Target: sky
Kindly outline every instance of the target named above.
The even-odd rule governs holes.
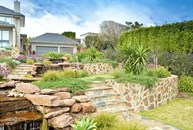
[[[76,37],[79,38],[81,34],[89,32],[93,32],[97,33],[100,32],[100,24],[106,20],[111,20],[123,24],[127,21],[133,22],[137,21],[141,23],[145,26],[156,26],[164,24],[193,20],[193,0],[19,0],[21,3],[21,13],[25,15],[25,27],[21,29],[21,32],[31,37],[35,37],[47,32],[56,33],[61,33],[65,31],[71,31],[76,32]],[[0,5],[13,9],[14,4],[14,0],[0,0]]]

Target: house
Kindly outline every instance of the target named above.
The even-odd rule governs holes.
[[[81,35],[80,36],[81,40],[81,44],[85,47],[86,47],[85,40],[86,36],[91,35],[91,36],[95,36],[99,34],[98,33],[88,32],[86,33],[85,33]]]
[[[24,27],[25,25],[25,17],[24,15],[20,13],[20,2],[16,0],[15,2],[14,0],[14,10],[12,10],[3,6],[0,5],[0,48],[11,48],[17,46],[20,51],[24,50],[23,49],[23,45],[21,45],[20,38],[21,27]]]
[[[69,38],[60,34],[56,33],[45,33],[30,40],[31,47],[31,51],[37,55],[38,56],[39,56],[45,53],[49,52],[66,53],[75,54],[77,51],[77,47],[79,43],[75,40]]]

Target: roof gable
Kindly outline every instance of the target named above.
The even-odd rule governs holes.
[[[31,43],[41,43],[56,44],[70,44],[75,45],[79,44],[78,42],[74,40],[64,36],[57,33],[46,33],[44,34],[43,34],[37,37],[33,38],[30,42]]]
[[[16,16],[20,16],[24,17],[24,15],[20,13],[15,12],[15,11],[10,9],[3,6],[0,6],[0,14],[7,15]]]

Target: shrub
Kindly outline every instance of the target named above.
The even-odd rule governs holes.
[[[31,59],[27,59],[26,63],[30,65],[31,65],[35,63],[35,60]]]
[[[146,130],[147,128],[147,127],[136,121],[126,122],[128,121],[119,121],[112,130]]]
[[[20,55],[16,58],[14,59],[18,61],[19,61],[23,63],[26,63],[26,56],[24,55]]]
[[[129,44],[125,43],[124,45],[120,46],[119,45],[119,49],[123,56],[123,61],[125,65],[125,70],[129,73],[139,74],[140,73],[144,70],[146,62],[148,61],[148,49],[147,49],[142,46],[135,46],[130,43]]]
[[[0,81],[4,80],[3,79],[3,75],[0,74]]]
[[[147,75],[152,77],[163,78],[169,77],[170,75],[169,71],[165,68],[157,68],[155,69],[150,69],[145,72],[146,74]]]
[[[46,80],[47,81],[42,80],[35,82],[32,83],[38,86],[42,89],[49,88],[61,88],[66,87],[71,88],[69,89],[73,92],[77,90],[84,90],[88,88],[88,82],[83,81],[83,80],[72,78],[65,78],[61,79],[56,76],[57,77],[53,76],[54,77],[53,79],[55,78],[55,80]]]
[[[180,78],[178,82],[178,87],[179,91],[184,92],[193,92],[193,77],[187,76],[184,76],[180,77]]]
[[[75,71],[70,69],[67,69],[63,71],[62,70],[60,74],[61,78],[75,78]]]
[[[114,127],[118,121],[119,120],[117,115],[116,114],[104,113],[100,113],[95,116],[97,117],[94,117],[94,122],[98,124],[96,124],[98,130],[108,130]]]
[[[79,71],[75,71],[75,78],[88,77],[89,75],[89,73],[87,71],[83,70],[77,70]]]
[[[71,125],[74,130],[96,130],[97,126],[96,128],[96,123],[93,123],[95,122],[91,119],[87,117],[84,117],[78,120],[76,120],[75,124],[73,124]]]
[[[48,60],[44,60],[43,63],[43,65],[48,66],[52,64],[52,62]]]
[[[16,67],[16,63],[11,59],[7,58],[0,58],[0,63],[6,63],[9,67],[13,69],[14,68]]]
[[[51,70],[53,71],[49,71],[45,72],[42,76],[42,79],[40,80],[45,81],[56,81],[60,79],[61,78],[60,75],[60,71],[55,71]]]
[[[124,70],[118,70],[116,71],[115,71],[111,74],[117,79],[123,77],[125,77],[127,75]]]
[[[42,56],[45,58],[60,58],[64,57],[65,54],[53,52],[47,52],[49,53],[44,53]]]

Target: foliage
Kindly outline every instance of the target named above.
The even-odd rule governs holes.
[[[38,86],[42,89],[48,88],[52,89],[53,88],[61,88],[66,87],[71,88],[69,89],[73,92],[77,90],[84,90],[88,88],[88,84],[87,82],[80,79],[74,78],[68,78],[56,79],[59,77],[55,77],[57,78],[53,80],[48,80],[46,81],[42,80],[34,82],[32,83]]]
[[[0,75],[0,81],[4,80],[3,79],[3,75],[1,73]]]
[[[8,66],[5,66],[8,64],[3,64],[1,65],[0,63],[0,77],[1,81],[4,77],[7,77],[10,71]]]
[[[101,48],[103,49],[107,49],[111,48],[111,49],[115,50],[115,48],[116,48],[119,37],[122,32],[126,31],[127,27],[127,26],[121,24],[113,21],[103,21],[100,25],[100,34],[99,34],[101,39],[102,45],[101,43]]]
[[[84,117],[78,120],[76,120],[75,124],[73,124],[71,125],[74,130],[96,130],[97,126],[96,128],[96,123],[94,123],[93,119],[91,119],[87,117]]]
[[[136,23],[128,22],[126,21],[125,23],[128,27],[128,29],[137,29],[142,27],[143,25],[143,24],[136,21],[134,22]]]
[[[173,53],[164,53],[161,55],[160,55],[158,63],[161,65],[168,67],[172,74],[178,75],[180,75],[178,76],[185,75],[193,76],[193,57],[192,53],[188,53],[188,54],[184,52],[177,52]]]
[[[145,68],[145,65],[148,59],[148,49],[147,49],[142,46],[135,46],[130,43],[128,44],[124,44],[124,46],[119,46],[119,49],[123,56],[123,61],[125,65],[125,68],[126,72],[137,74],[141,73]]]
[[[46,118],[45,117],[45,108],[43,106],[43,113],[42,122],[41,129],[39,130],[48,130],[48,122]]]
[[[187,76],[184,76],[180,77],[180,78],[178,82],[178,87],[179,91],[184,92],[193,92],[193,77]]]
[[[0,58],[0,63],[6,63],[9,67],[13,68],[12,69],[16,67],[16,64],[12,59],[8,58]]]
[[[141,124],[140,122],[134,121],[129,121],[131,122],[125,121],[118,121],[120,122],[115,125],[115,127],[111,130],[147,130],[147,127],[146,126]]]
[[[116,125],[116,124],[119,120],[117,115],[116,114],[105,113],[101,113],[97,114],[94,118],[94,122],[98,123],[96,125],[98,130],[106,130],[110,129]]]
[[[114,76],[114,78],[119,79],[117,78],[125,77],[127,75],[124,70],[117,70],[113,72],[112,71],[112,76]]]
[[[160,121],[173,126],[180,129],[181,130],[193,130],[193,122],[192,124],[193,118],[193,111],[192,107],[193,105],[193,101],[192,99],[178,98],[174,98],[176,99],[172,99],[171,101],[164,105],[162,105],[153,109],[146,111],[141,112],[141,115],[152,119]]]
[[[68,32],[63,32],[62,35],[75,40],[76,38],[76,33],[74,32],[66,31]]]
[[[23,55],[20,54],[19,56],[14,59],[18,61],[20,62],[25,63],[26,63],[26,57],[27,56]]]
[[[60,79],[61,78],[60,75],[61,72],[59,71],[50,70],[46,72],[42,75],[42,76],[41,80],[45,82],[48,81],[56,81]]]
[[[60,58],[64,57],[65,54],[53,52],[47,52],[49,53],[44,53],[42,56],[45,58]]]
[[[43,65],[48,66],[52,64],[52,62],[48,60],[44,60],[43,63]]]
[[[105,56],[105,58],[113,61],[120,62],[122,61],[122,57],[120,52],[116,50],[110,49],[105,49],[107,50],[103,50],[103,52]]]
[[[32,78],[34,77],[30,74],[28,74],[23,77],[27,78]]]
[[[192,41],[193,35],[193,31],[192,33],[193,27],[193,20],[190,21],[189,21],[178,23],[168,24],[160,26],[144,28],[140,28],[136,30],[132,30],[124,33],[123,32],[119,39],[118,44],[122,46],[127,40],[128,43],[132,43],[133,45],[142,44],[146,47],[148,47],[154,51],[155,49],[155,43],[157,47],[158,48],[165,52],[192,52],[193,48],[193,39]]]
[[[113,79],[114,78],[111,74],[107,73],[109,74],[102,74],[96,75],[92,75],[88,77],[79,78],[85,81],[90,83],[96,81],[104,81],[108,79]]]
[[[27,59],[26,62],[27,64],[31,65],[35,63],[35,60],[31,59]]]
[[[90,34],[92,35],[87,35],[85,38],[85,43],[87,48],[94,48],[101,49],[100,40],[100,38],[98,34]]]
[[[146,75],[153,77],[161,78],[165,78],[170,76],[170,75],[169,71],[165,68],[157,68],[155,69],[150,69],[144,72],[145,74],[146,72]]]

